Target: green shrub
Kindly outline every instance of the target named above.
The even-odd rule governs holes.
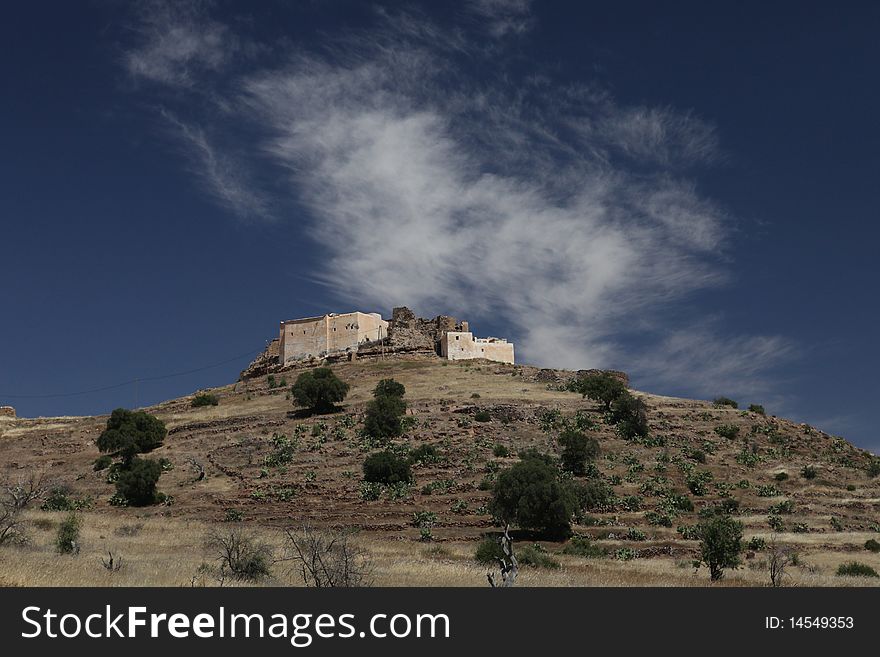
[[[373,392],[374,399],[381,396],[388,396],[400,398],[403,398],[405,394],[405,386],[392,378],[380,380]]]
[[[71,497],[68,489],[63,486],[57,486],[52,488],[40,508],[43,511],[75,511],[89,508],[93,505],[90,497],[82,498],[77,498]]]
[[[157,460],[135,458],[131,463],[128,469],[121,470],[115,485],[117,495],[125,500],[130,506],[144,506],[154,504],[156,500],[156,486],[162,472],[161,464]]]
[[[621,380],[608,373],[602,372],[585,375],[572,380],[568,385],[568,389],[601,404],[606,412],[611,411],[613,403],[619,399],[622,395],[627,394],[627,387]]]
[[[763,405],[755,404],[751,404],[748,408],[749,411],[762,415],[765,415],[765,410]]]
[[[769,509],[769,514],[789,514],[793,513],[794,509],[794,502],[789,499],[777,503],[772,505]]]
[[[704,451],[697,449],[689,451],[688,458],[702,464],[706,464],[706,455]]]
[[[66,554],[75,554],[79,552],[79,538],[82,520],[72,512],[60,523],[57,534],[55,544],[59,553]]]
[[[735,438],[739,435],[740,429],[737,425],[729,424],[725,424],[714,427],[714,432],[718,435],[724,438],[731,440]]]
[[[607,549],[597,545],[587,537],[583,536],[573,536],[569,542],[565,546],[562,551],[563,554],[587,558],[604,558],[607,554]]]
[[[726,397],[721,396],[713,400],[713,405],[717,407],[729,407],[734,409],[738,409],[738,404],[736,401]]]
[[[759,537],[755,536],[750,539],[747,545],[748,549],[752,551],[760,551],[766,549],[766,541],[763,537]]]
[[[838,568],[836,572],[837,576],[853,576],[870,577],[874,578],[878,577],[878,573],[872,567],[862,563],[854,561],[842,564]]]
[[[240,510],[233,508],[227,508],[225,511],[224,522],[241,522],[243,519],[243,514]]]
[[[847,484],[846,486],[846,490],[851,492],[856,490],[856,486],[853,484]]]
[[[644,531],[637,528],[629,528],[629,529],[626,535],[627,540],[636,541],[643,541],[647,540],[647,536]]]
[[[291,388],[291,394],[296,405],[304,408],[314,414],[325,414],[334,412],[337,404],[344,400],[350,388],[349,384],[339,379],[330,368],[317,368],[314,370],[301,373]]]
[[[365,482],[362,482],[360,491],[362,500],[367,501],[373,501],[379,499],[384,488],[382,484],[373,482]]]
[[[559,438],[559,442],[562,447],[561,464],[563,469],[575,475],[581,476],[586,474],[587,464],[596,460],[599,454],[599,444],[597,440],[575,429],[570,428],[563,431]]]
[[[614,504],[615,497],[612,488],[606,483],[600,479],[596,478],[591,478],[582,482],[578,482],[571,487],[576,499],[578,511],[601,511],[611,508]]]
[[[784,524],[782,518],[777,514],[771,512],[767,518],[768,525],[773,531],[777,532],[781,532],[784,528]]]
[[[541,458],[526,458],[499,474],[493,488],[491,501],[489,507],[493,516],[504,524],[512,523],[526,529],[535,529],[552,536],[566,535],[570,533],[570,522],[577,505],[577,499],[571,487],[560,481],[556,469]]]
[[[161,446],[167,433],[164,423],[157,418],[142,411],[134,411],[118,408],[113,411],[107,422],[106,427],[97,440],[96,445],[100,451],[122,459],[124,466],[128,466],[137,454],[146,453]]]
[[[486,537],[477,545],[474,558],[478,563],[485,564],[495,563],[500,559],[505,558],[500,542],[496,538]]]
[[[869,539],[864,545],[865,549],[871,552],[880,552],[880,542],[874,539]]]
[[[191,407],[195,408],[209,406],[217,406],[219,403],[219,399],[216,395],[209,393],[199,393],[192,398]]]
[[[742,550],[742,544],[743,524],[725,515],[715,515],[714,517],[698,524],[698,530],[700,538],[700,562],[708,567],[710,571],[710,579],[715,582],[723,577],[723,571],[728,568],[736,568],[740,563],[740,554]]]
[[[815,467],[811,465],[807,465],[802,468],[801,472],[801,476],[805,479],[810,480],[814,479],[818,475],[818,471]]]
[[[880,457],[873,457],[870,461],[866,469],[868,475],[872,478],[877,477],[880,473]]]
[[[295,451],[298,443],[298,439],[290,439],[284,434],[273,433],[271,440],[273,451],[264,458],[264,464],[268,467],[273,467],[287,465],[293,461]]]
[[[421,528],[431,528],[436,524],[438,517],[435,512],[427,511],[420,511],[413,514],[411,523],[414,527]]]
[[[536,543],[532,545],[527,545],[520,547],[515,550],[515,556],[520,566],[530,566],[538,568],[557,569],[561,566],[558,561],[550,556],[543,547]]]
[[[508,457],[510,454],[510,450],[505,446],[499,443],[494,445],[493,450],[493,454],[495,457],[502,458]]]
[[[423,444],[409,452],[409,460],[411,464],[426,464],[435,463],[441,460],[440,453],[434,445],[427,444]]]
[[[491,415],[488,410],[481,409],[475,412],[474,417],[475,421],[480,422],[488,422],[492,420]]]
[[[773,497],[777,496],[782,495],[781,491],[775,486],[771,484],[764,485],[758,486],[756,490],[756,494],[760,497]]]
[[[363,465],[364,478],[366,482],[390,485],[401,483],[409,483],[413,480],[409,463],[391,451],[387,451],[376,452],[367,457]]]
[[[788,473],[783,471],[778,473],[774,476],[775,481],[781,482],[786,481],[789,477]]]
[[[643,400],[635,397],[626,391],[613,402],[610,415],[612,420],[616,425],[619,433],[624,439],[631,440],[648,436],[647,406]]]
[[[364,432],[373,438],[388,439],[402,435],[403,431],[402,419],[406,408],[406,402],[400,397],[388,395],[380,395],[367,403],[364,427]]]
[[[270,569],[272,557],[271,546],[257,541],[255,537],[237,528],[231,528],[225,531],[214,531],[209,537],[207,542],[209,549],[213,550],[221,564],[221,569],[227,571],[235,578],[243,581],[254,582],[262,580],[269,577],[271,573]]]
[[[101,471],[109,467],[113,463],[112,456],[106,455],[102,455],[95,460],[93,464],[93,470],[97,472],[97,471]]]

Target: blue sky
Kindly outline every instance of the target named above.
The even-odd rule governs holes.
[[[479,334],[504,334],[517,342],[518,360],[543,366],[624,368],[640,390],[704,398],[726,395],[823,428],[876,451],[880,446],[872,411],[877,399],[877,228],[880,94],[878,87],[880,8],[872,3],[607,3],[477,0],[455,3],[376,3],[331,1],[293,3],[29,3],[6,9],[0,33],[5,49],[0,130],[0,275],[4,284],[0,333],[0,399],[26,416],[107,412],[117,406],[150,403],[232,380],[285,318],[358,308],[385,313],[403,303],[426,315],[449,313],[468,318]]]

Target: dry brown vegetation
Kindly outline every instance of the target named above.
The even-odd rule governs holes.
[[[173,467],[160,478],[159,489],[174,498],[171,505],[137,509],[110,507],[113,486],[91,464],[100,454],[94,445],[107,417],[24,419],[0,419],[0,480],[13,481],[23,473],[42,472],[45,482],[68,487],[73,497],[92,501],[83,518],[80,555],[60,556],[53,549],[55,530],[64,514],[30,509],[25,516],[29,544],[0,548],[0,583],[11,585],[218,585],[205,539],[212,529],[241,523],[281,551],[284,530],[308,524],[328,528],[358,528],[354,540],[372,556],[376,585],[485,585],[485,568],[472,560],[477,540],[494,526],[485,509],[490,493],[480,489],[480,482],[516,460],[516,453],[527,446],[557,454],[558,421],[580,413],[603,450],[597,464],[619,500],[641,497],[638,510],[623,504],[594,516],[594,524],[573,528],[609,551],[606,559],[561,555],[564,543],[541,543],[562,566],[557,569],[522,567],[516,585],[648,585],[652,586],[709,585],[706,571],[693,572],[697,542],[683,539],[675,528],[696,524],[698,511],[728,497],[737,500],[746,538],[772,536],[767,520],[770,507],[790,499],[793,512],[778,515],[784,525],[777,539],[798,554],[786,571],[786,585],[872,585],[879,580],[834,576],[837,565],[855,559],[880,570],[880,555],[862,548],[880,529],[880,479],[867,476],[870,455],[841,440],[804,425],[704,402],[639,394],[648,403],[651,435],[664,444],[638,444],[620,439],[593,402],[556,388],[567,374],[493,363],[390,359],[334,365],[335,373],[353,386],[340,413],[303,419],[295,412],[283,388],[270,389],[265,377],[212,390],[220,405],[191,409],[189,397],[147,408],[167,423],[169,435],[153,456],[168,459]],[[410,427],[397,444],[437,446],[441,460],[414,466],[415,484],[410,490],[383,491],[377,500],[361,499],[361,465],[370,448],[359,435],[364,405],[379,379],[392,377],[406,385]],[[663,503],[651,488],[686,494],[697,508],[671,518],[672,527],[651,525],[648,514]],[[742,568],[726,573],[722,585],[768,585],[765,551],[746,553]],[[422,542],[411,517],[422,510],[436,513],[432,542]],[[299,585],[301,578],[278,563],[266,585]],[[291,462],[270,465],[280,442],[272,436],[284,436],[295,444]],[[123,567],[114,573],[101,566],[109,550],[123,558]],[[705,494],[689,492],[688,479],[704,471]],[[728,439],[714,432],[719,425],[738,426],[738,436]],[[806,464],[817,468],[816,478],[806,479],[799,474]],[[496,443],[509,448],[511,457],[492,456]],[[488,411],[491,421],[478,423],[474,417],[478,410]],[[631,540],[630,528],[643,532],[646,540]],[[790,476],[782,482],[773,477],[783,470]],[[781,495],[764,496],[773,485]]]

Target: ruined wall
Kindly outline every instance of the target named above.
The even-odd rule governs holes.
[[[0,406],[0,417],[9,417],[14,418],[16,417],[16,413],[15,409],[11,406]]]
[[[389,324],[388,345],[392,348],[401,350],[424,351],[432,351],[438,354],[440,341],[445,332],[450,331],[462,330],[462,325],[467,323],[460,323],[453,317],[445,315],[440,315],[432,319],[418,318],[408,307],[395,307],[392,312],[392,317]]]
[[[441,338],[441,356],[449,360],[460,360],[481,358],[494,361],[514,364],[514,351],[513,344],[499,338],[475,338],[471,332],[457,331],[449,331]]]
[[[290,361],[313,357],[321,357],[329,353],[342,352],[349,350],[355,351],[361,343],[372,342],[383,339],[387,336],[388,324],[377,314],[353,312],[342,314],[330,314],[319,317],[313,317],[282,322],[280,328],[279,362],[285,364]]]

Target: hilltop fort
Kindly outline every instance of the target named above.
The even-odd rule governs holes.
[[[359,357],[373,357],[397,354],[421,355],[452,360],[481,359],[514,364],[514,344],[503,338],[492,337],[478,338],[470,331],[469,323],[447,315],[439,315],[432,319],[418,318],[408,307],[395,307],[389,320],[382,318],[380,314],[357,311],[342,313],[328,313],[324,315],[281,321],[278,336],[271,341],[263,352],[240,374],[244,379],[319,361],[354,360]]]

